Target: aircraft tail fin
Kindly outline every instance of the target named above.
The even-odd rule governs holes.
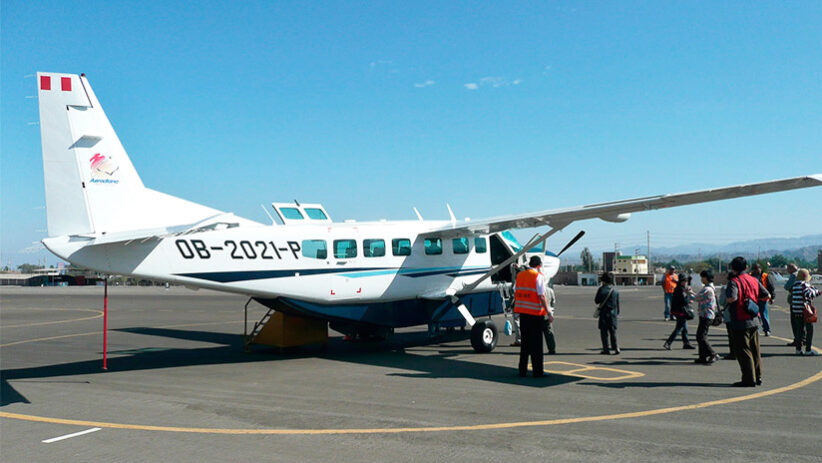
[[[194,222],[222,212],[145,188],[139,176],[84,75],[53,73],[38,73],[37,78],[48,225],[48,236],[95,234],[161,227]]]

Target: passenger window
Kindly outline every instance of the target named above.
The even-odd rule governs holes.
[[[305,219],[299,209],[287,207],[282,207],[284,208],[280,208],[280,211],[286,219],[293,220],[300,220]]]
[[[304,257],[320,259],[327,259],[327,244],[325,240],[302,240],[302,254]]]
[[[367,239],[363,241],[363,253],[364,257],[381,257],[385,256],[386,250],[385,245],[385,241],[381,239]]]
[[[479,237],[474,239],[475,245],[475,249],[477,253],[486,253],[487,251],[487,243],[486,238]]]
[[[334,257],[338,259],[344,259],[353,258],[357,257],[357,248],[355,240],[336,240],[333,242],[334,250]]]
[[[467,254],[469,251],[468,239],[465,236],[460,238],[456,238],[452,240],[453,252],[455,254]]]
[[[305,208],[304,210],[311,220],[328,220],[327,216],[321,209],[317,208]]]
[[[408,239],[392,239],[392,251],[394,256],[407,256],[411,255],[411,241]]]
[[[442,239],[438,237],[436,238],[427,238],[424,240],[425,246],[425,255],[438,255],[442,254]]]

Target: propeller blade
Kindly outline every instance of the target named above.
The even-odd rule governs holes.
[[[556,255],[559,256],[563,253],[580,239],[582,238],[585,233],[585,231],[581,231]]]

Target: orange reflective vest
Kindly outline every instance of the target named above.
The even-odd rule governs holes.
[[[678,281],[678,277],[674,274],[669,274],[665,273],[663,280],[663,288],[665,293],[673,293],[675,288]]]
[[[540,273],[535,269],[532,268],[518,273],[516,280],[514,311],[515,313],[542,316],[546,315],[547,312],[541,303],[541,299],[537,292],[537,280]]]

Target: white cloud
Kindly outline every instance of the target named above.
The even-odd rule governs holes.
[[[18,251],[18,253],[23,254],[33,254],[41,251],[45,249],[43,245],[38,242],[36,242],[31,245]]]
[[[495,76],[486,76],[479,79],[478,83],[468,83],[463,85],[470,90],[477,90],[481,87],[487,86],[494,88],[505,87],[513,85],[518,85],[522,83],[522,79],[509,80],[503,77]]]
[[[415,82],[414,87],[419,88],[423,88],[429,86],[435,85],[436,82],[432,80],[429,79],[422,83],[416,83]]]

